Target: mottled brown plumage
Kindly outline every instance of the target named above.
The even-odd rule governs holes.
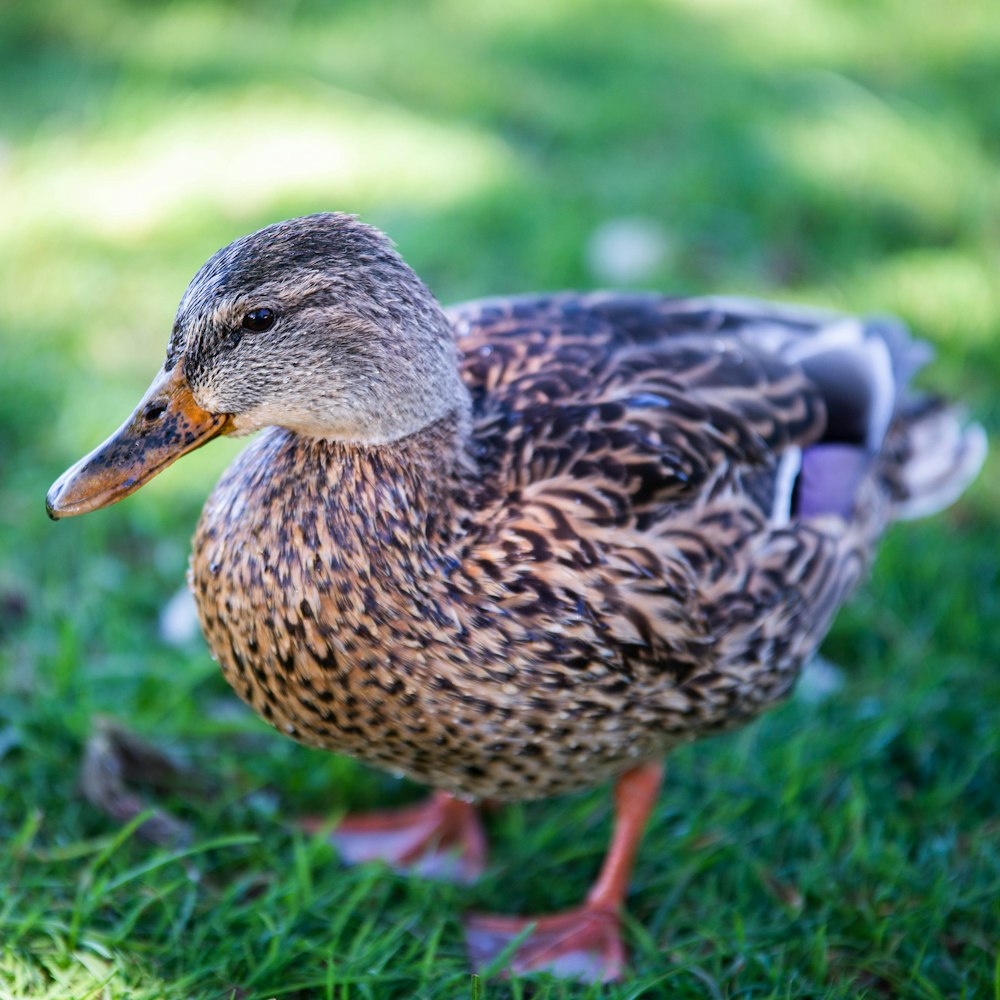
[[[201,269],[182,300],[161,381],[190,388],[185,413],[203,414],[204,431],[186,430],[188,448],[221,431],[264,430],[227,471],[206,505],[195,537],[191,579],[208,643],[235,691],[269,722],[301,742],[348,754],[461,797],[516,801],[587,787],[664,756],[674,745],[742,723],[787,694],[865,568],[888,521],[950,503],[977,471],[984,450],[982,432],[940,404],[907,398],[905,382],[924,356],[897,324],[733,300],[606,294],[541,296],[473,302],[445,313],[380,233],[347,216],[325,214],[271,226],[222,250]],[[110,446],[84,460],[54,488],[49,507],[56,515],[98,507],[88,480],[140,438],[168,438],[175,418],[150,394]],[[586,915],[613,913],[628,864],[615,869]],[[130,472],[113,499],[133,489],[168,462],[159,454]],[[274,326],[257,331],[263,308]]]
[[[594,784],[683,741],[742,722],[786,694],[866,564],[893,507],[879,456],[873,456],[849,519],[829,513],[777,523],[771,511],[779,455],[821,441],[827,422],[824,398],[799,366],[782,360],[782,351],[830,325],[830,316],[714,302],[608,295],[564,295],[473,303],[451,313],[473,413],[468,437],[453,415],[386,445],[366,446],[269,429],[230,468],[206,506],[195,540],[192,579],[206,635],[232,686],[265,719],[302,742],[349,754],[459,795],[508,799],[542,797]]]

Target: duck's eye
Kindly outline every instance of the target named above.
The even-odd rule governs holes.
[[[273,324],[276,317],[274,312],[270,308],[263,307],[254,309],[246,313],[242,321],[242,328],[255,332],[262,332],[268,330]]]

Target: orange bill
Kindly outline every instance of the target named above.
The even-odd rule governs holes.
[[[46,498],[47,511],[52,520],[82,514],[108,506],[131,494],[177,459],[228,430],[231,418],[226,414],[210,414],[195,402],[181,364],[177,363],[170,371],[160,372],[129,419],[107,440],[65,472],[53,485]]]

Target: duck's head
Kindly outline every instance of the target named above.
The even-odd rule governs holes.
[[[320,214],[271,225],[220,250],[197,273],[181,299],[163,367],[129,419],[110,438],[61,476],[47,494],[47,511],[55,519],[102,508],[129,495],[179,457],[222,434],[244,434],[275,424],[300,434],[376,446],[388,444],[455,413],[463,423],[469,399],[460,379],[452,331],[436,300],[379,231],[343,214]]]

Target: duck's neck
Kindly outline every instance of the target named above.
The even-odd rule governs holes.
[[[461,417],[453,414],[412,435],[387,445],[364,445],[311,437],[276,428],[256,439],[227,470],[205,506],[194,543],[193,578],[202,604],[221,578],[252,588],[265,571],[276,574],[285,591],[308,582],[336,594],[341,612],[353,621],[369,603],[395,600],[441,576],[463,544],[476,476],[467,452]],[[257,606],[249,614],[264,614]]]
[[[474,467],[468,451],[468,417],[464,411],[452,413],[417,432],[384,446],[331,441],[298,442],[312,454],[308,458],[324,470],[327,520],[337,546],[375,556],[376,550],[389,551],[395,558],[402,552],[431,554],[448,550],[461,532],[469,484]]]

